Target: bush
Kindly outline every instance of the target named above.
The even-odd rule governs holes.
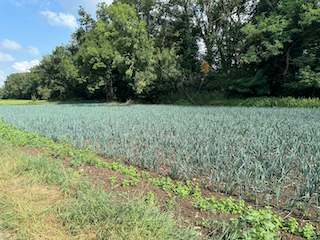
[[[258,97],[243,99],[227,99],[223,92],[211,92],[209,93],[203,93],[196,95],[194,94],[190,96],[196,104],[200,106],[234,106],[257,107],[274,107],[297,108],[316,108],[320,107],[320,98],[299,98],[287,97],[283,98],[271,97]],[[192,102],[185,95],[181,94],[172,94],[168,95],[159,97],[157,103],[162,104],[185,105],[192,105]]]

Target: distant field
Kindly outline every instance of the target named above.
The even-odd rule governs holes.
[[[0,99],[0,105],[38,105],[47,104],[48,102],[44,100],[35,101],[29,100],[14,100],[10,99],[6,100]]]
[[[78,100],[58,101],[52,101],[40,100],[34,101],[30,100],[10,99],[0,99],[0,105],[35,105],[52,104],[56,103],[57,104],[80,104],[99,103],[103,103],[113,105],[125,105],[125,103],[120,103],[115,101],[111,102],[107,102],[107,100]]]

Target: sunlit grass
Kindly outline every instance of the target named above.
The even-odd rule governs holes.
[[[21,100],[17,99],[19,100],[13,99],[0,99],[0,105],[39,105],[46,104],[50,103],[45,100],[31,101],[33,100]]]
[[[100,189],[93,188],[91,184],[82,177],[75,177],[64,170],[58,160],[49,160],[43,156],[33,157],[23,154],[17,149],[0,139],[0,233],[4,233],[6,237],[10,237],[14,239],[141,239],[198,239],[198,233],[192,229],[179,229],[179,223],[173,219],[173,215],[161,213],[157,207],[152,204],[146,204],[144,196],[136,197],[126,195],[118,196],[112,193],[107,194]]]
[[[81,104],[98,103],[102,103],[112,105],[128,105],[133,103],[133,101],[128,101],[125,103],[114,101],[108,102],[108,101],[104,99],[100,100],[86,100],[82,99],[60,100],[48,100],[50,101],[44,100],[37,100],[37,101],[18,99],[0,99],[0,105],[35,105],[54,104]]]
[[[60,223],[57,219],[56,210],[57,206],[65,202],[69,198],[63,198],[58,186],[52,186],[38,183],[35,178],[34,174],[27,173],[21,171],[21,164],[29,158],[20,153],[15,149],[8,146],[1,139],[0,146],[0,231],[4,233],[6,237],[12,237],[15,239],[80,239],[74,236],[64,227]],[[86,237],[81,238],[86,240]]]

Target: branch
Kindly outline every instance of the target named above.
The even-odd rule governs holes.
[[[195,105],[196,105],[194,101],[193,100],[185,90],[186,97],[187,96],[194,106]]]
[[[289,63],[290,59],[290,52],[292,48],[299,40],[299,39],[297,40],[291,45],[286,53],[286,67],[284,72],[283,75],[284,77],[287,73],[289,68],[290,62]]]
[[[274,12],[278,12],[277,11],[273,6],[269,0],[265,0],[266,2]]]

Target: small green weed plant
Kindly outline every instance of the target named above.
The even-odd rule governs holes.
[[[146,203],[147,202],[148,203],[152,203],[153,204],[155,200],[155,198],[154,193],[152,193],[151,191],[147,193]]]
[[[118,177],[113,176],[111,177],[110,177],[109,181],[111,185],[112,186],[117,183],[117,182],[116,178]]]

